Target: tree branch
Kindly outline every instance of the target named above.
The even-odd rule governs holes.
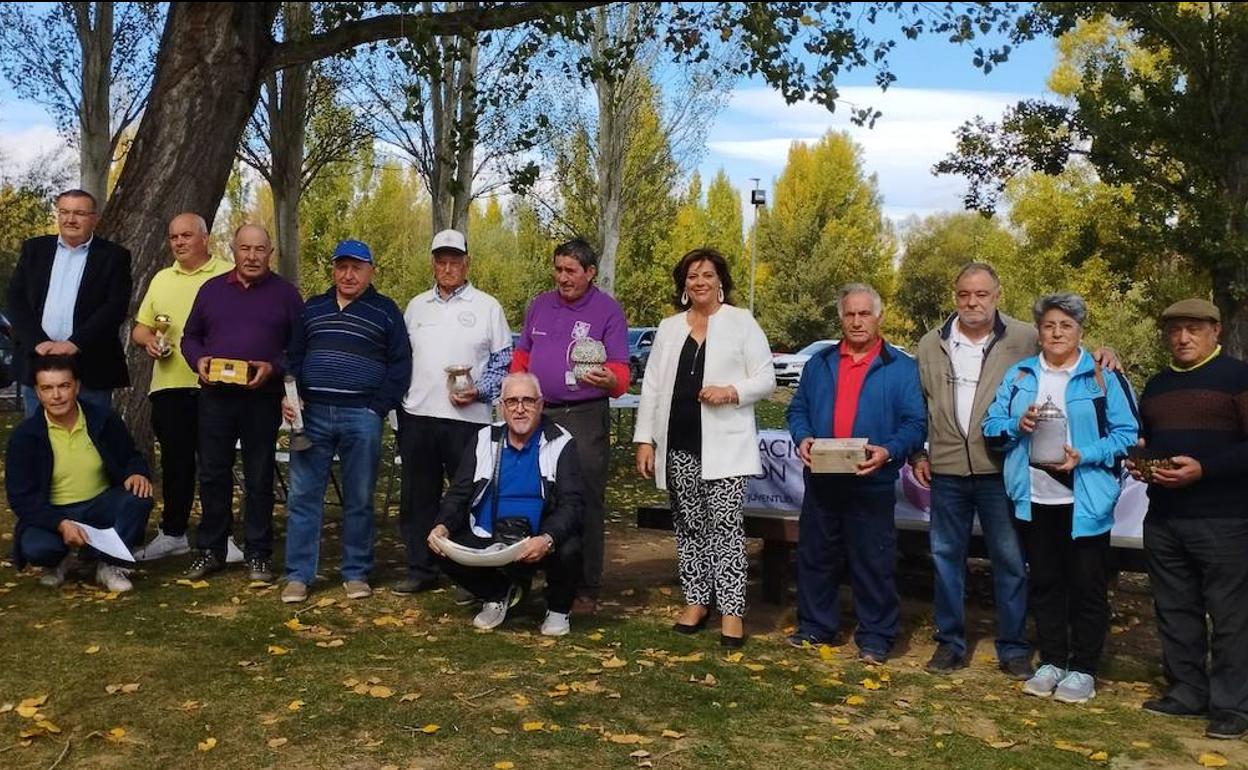
[[[265,71],[273,71],[334,56],[364,44],[409,36],[416,30],[432,35],[456,35],[468,32],[507,28],[528,22],[607,4],[603,2],[532,2],[500,7],[467,9],[433,14],[389,14],[342,24],[326,32],[304,39],[275,45],[264,66]]]

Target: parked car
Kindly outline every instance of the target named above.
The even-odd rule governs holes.
[[[635,383],[641,382],[657,330],[657,327],[630,327],[628,335],[629,353],[630,380]]]
[[[811,357],[819,352],[836,343],[838,340],[827,339],[815,341],[795,353],[775,356],[773,360],[776,381],[778,385],[795,386],[799,383],[804,366]]]

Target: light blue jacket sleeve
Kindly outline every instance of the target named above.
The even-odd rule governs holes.
[[[1129,447],[1134,446],[1138,437],[1138,422],[1129,395],[1124,388],[1122,378],[1110,372],[1105,372],[1107,435],[1085,446],[1076,446],[1075,450],[1081,455],[1080,465],[1101,465],[1111,469],[1117,459],[1126,456]]]

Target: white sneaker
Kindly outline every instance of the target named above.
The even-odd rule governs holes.
[[[1061,680],[1054,691],[1053,697],[1057,701],[1074,704],[1082,704],[1095,697],[1095,680],[1093,676],[1083,672],[1075,671],[1069,671],[1065,677]]]
[[[507,593],[501,601],[484,603],[482,609],[472,620],[474,627],[486,630],[496,628],[505,621],[508,610],[519,602],[522,596],[522,592],[519,587],[513,584],[508,589]]]
[[[69,569],[73,554],[69,553],[61,560],[59,564],[54,567],[45,568],[43,573],[39,579],[41,585],[51,588],[57,588],[61,586]]]
[[[548,611],[540,628],[540,634],[547,636],[562,636],[570,633],[570,627],[569,614]]]
[[[177,537],[168,535],[158,529],[155,537],[147,544],[138,549],[134,554],[137,561],[150,561],[170,556],[174,556],[189,553],[190,547],[186,534]]]
[[[101,562],[96,568],[96,580],[110,592],[121,593],[131,591],[133,586],[124,569],[119,567]]]
[[[1051,664],[1043,664],[1023,686],[1022,691],[1027,694],[1039,697],[1050,697],[1058,685],[1067,675],[1066,671]]]
[[[226,564],[232,564],[241,563],[245,561],[244,553],[236,543],[232,536],[227,539],[227,545]]]

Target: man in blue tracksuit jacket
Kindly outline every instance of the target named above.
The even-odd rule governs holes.
[[[842,554],[847,555],[859,628],[854,635],[861,660],[870,664],[886,661],[897,635],[901,609],[895,583],[896,531],[894,522],[895,484],[900,466],[911,453],[922,447],[926,433],[926,412],[916,361],[879,337],[882,303],[877,291],[865,284],[850,284],[840,289],[838,303],[844,339],[809,359],[787,414],[790,432],[805,465],[804,478],[806,489],[799,524],[798,555],[798,629],[788,640],[793,645],[831,643],[839,631],[839,567]],[[814,438],[867,438],[867,455],[855,474],[812,474],[809,467]]]

